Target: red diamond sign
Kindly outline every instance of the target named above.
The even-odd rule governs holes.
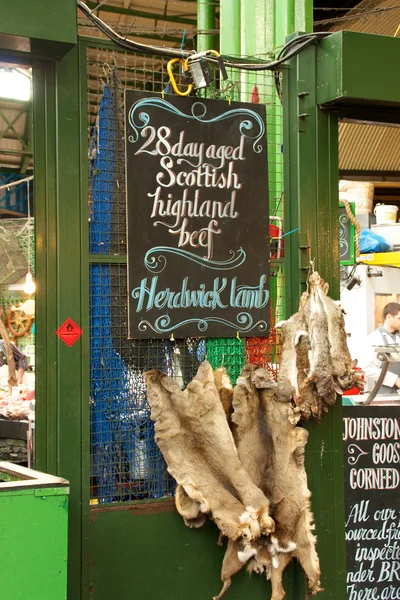
[[[72,319],[68,318],[60,327],[56,332],[59,337],[67,346],[71,347],[79,338],[82,334],[82,330]]]

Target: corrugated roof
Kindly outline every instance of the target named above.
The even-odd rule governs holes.
[[[394,36],[395,33],[400,23],[400,4],[399,0],[382,0],[377,2],[376,0],[364,0],[343,18],[332,24],[330,30],[335,31],[342,30],[348,30],[381,35]],[[356,17],[351,18],[352,11]]]
[[[343,122],[339,126],[339,169],[344,170],[392,171],[400,171],[400,127],[386,126],[367,124]]]

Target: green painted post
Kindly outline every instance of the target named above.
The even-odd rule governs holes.
[[[286,32],[286,35],[290,35],[294,32],[295,14],[295,3],[297,9],[297,3],[293,0],[286,0],[282,3],[284,6],[284,28]]]
[[[82,235],[88,224],[81,221],[81,135],[78,50],[76,46],[58,63],[49,62],[34,66],[35,184],[36,197],[40,199],[36,204],[36,254],[37,306],[36,323],[37,361],[37,393],[41,400],[37,408],[37,465],[41,470],[67,478],[71,483],[69,534],[68,599],[75,600],[81,599],[82,559],[82,514],[87,513],[87,505],[83,506],[82,496],[89,483],[89,469],[86,462],[89,456],[89,433],[88,420],[89,406],[87,385],[88,371],[87,338],[88,332],[88,278],[82,262],[88,261],[87,245],[84,252],[80,241],[88,238]],[[83,329],[84,340],[80,339],[70,348],[56,336],[56,331],[69,316]],[[85,499],[88,505],[88,494]]]
[[[243,2],[241,6],[241,55],[247,57],[265,59],[266,47],[267,13],[266,0],[253,0],[253,2]],[[258,84],[261,102],[265,101],[264,93],[266,92],[268,76],[266,73],[247,72],[241,72],[241,79],[243,83],[241,87],[241,99],[246,102],[249,102],[251,90],[256,83]]]
[[[36,245],[35,270],[36,288],[36,312],[35,316],[36,330],[36,362],[35,366],[36,378],[36,393],[41,399],[36,408],[36,467],[42,471],[57,475],[58,422],[57,401],[57,383],[56,366],[58,362],[58,347],[56,333],[57,327],[57,283],[56,204],[56,106],[55,93],[56,85],[55,62],[34,63],[33,70],[33,101],[35,180],[35,196],[38,200],[35,204],[35,223]]]
[[[220,0],[220,53],[228,56],[241,57],[241,0]],[[241,72],[237,69],[227,69],[228,79],[230,83],[240,82],[241,78]],[[230,94],[232,100],[240,100],[239,92],[232,90]]]
[[[197,48],[198,52],[201,52],[212,49],[216,49],[216,37],[214,33],[209,33],[210,31],[215,30],[215,0],[202,0],[196,5],[198,6],[197,13],[198,18],[197,23],[198,34],[197,35]]]
[[[241,53],[240,40],[241,42],[241,0],[221,0],[220,7],[220,18],[221,22],[220,31],[220,50],[221,54],[240,57]]]
[[[290,33],[294,31],[313,32],[313,0],[297,0],[295,6],[295,17],[294,28]]]
[[[299,229],[286,239],[285,247],[287,282],[287,313],[297,311],[300,294],[304,288],[311,260],[315,258],[317,269],[330,284],[330,294],[337,299],[339,291],[338,178],[338,125],[337,116],[319,108],[316,101],[317,87],[316,47],[309,47],[297,57],[291,60],[289,69],[284,76],[284,145],[288,150],[285,159],[285,216],[286,230]],[[307,422],[307,428],[310,432],[306,459],[318,540],[317,548],[321,562],[323,592],[320,599],[336,600],[346,598],[345,568],[343,462],[341,404],[337,403],[323,419],[322,424]]]
[[[57,154],[58,160],[57,229],[58,263],[57,318],[59,327],[69,316],[81,327],[87,313],[82,311],[82,298],[88,297],[88,282],[84,283],[81,278],[82,261],[80,244],[82,231],[81,214],[81,203],[80,170],[81,148],[78,47],[75,47],[57,66]],[[59,361],[57,365],[59,420],[62,425],[59,429],[58,472],[67,478],[71,485],[69,536],[70,534],[69,560],[68,599],[79,599],[81,592],[82,547],[81,543],[82,521],[82,460],[89,452],[89,445],[84,443],[87,438],[87,432],[82,431],[83,415],[89,411],[88,397],[82,397],[82,378],[87,375],[86,367],[83,363],[82,348],[82,337],[70,348],[62,341],[58,341],[58,351]],[[87,327],[83,332],[85,338],[90,335]]]

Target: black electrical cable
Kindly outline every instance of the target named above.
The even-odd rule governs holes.
[[[172,58],[186,58],[191,55],[189,52],[177,49],[142,44],[128,40],[120,35],[94,14],[86,4],[81,0],[77,0],[77,6],[87,17],[91,21],[108,37],[118,46],[126,50],[167,57]]]
[[[134,42],[123,37],[116,32],[108,25],[93,13],[85,3],[81,0],[77,0],[77,6],[87,17],[91,21],[108,37],[117,45],[126,50],[172,58],[188,58],[195,52],[189,52],[184,50],[144,44]],[[279,52],[276,60],[261,64],[250,64],[235,60],[230,57],[221,57],[224,63],[227,67],[250,71],[263,71],[267,70],[274,71],[282,64],[291,58],[295,56],[305,48],[331,33],[318,32],[301,35],[289,41]],[[207,57],[207,61],[217,64],[217,59],[212,57]]]
[[[330,34],[325,33],[321,34],[305,34],[290,41],[281,50],[276,60],[261,64],[252,64],[244,63],[228,60],[222,55],[222,59],[227,67],[250,71],[266,71],[264,70],[275,71],[281,65],[298,54],[307,47],[313,44],[317,41]],[[211,62],[218,62],[213,58],[206,58]]]
[[[341,291],[345,288],[347,287],[353,276],[355,276],[358,264],[356,262],[352,268],[345,279],[341,280],[341,286],[340,284]]]
[[[327,36],[332,35],[328,32],[321,32],[317,33],[311,33],[302,35],[292,39],[281,49],[277,56],[277,60],[281,60],[284,62],[298,54],[304,49]],[[283,96],[280,78],[280,71],[275,68],[274,79],[277,93],[282,105],[283,101]]]

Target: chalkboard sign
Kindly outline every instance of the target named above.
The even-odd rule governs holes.
[[[345,480],[346,536],[347,572],[347,588],[349,600],[383,600],[400,598],[400,407],[375,407],[343,407],[343,425]]]
[[[206,335],[215,337],[250,336],[264,336],[268,334],[269,299],[269,223],[265,107],[261,105],[183,97],[168,95],[164,98],[147,93],[127,90],[125,97],[128,260],[129,338],[168,337],[172,334],[179,337]]]
[[[355,229],[347,214],[345,207],[342,203],[339,203],[339,235],[340,257],[340,263],[343,265],[352,265],[355,261],[355,246],[354,237]],[[349,203],[353,213],[354,215],[354,203]]]

